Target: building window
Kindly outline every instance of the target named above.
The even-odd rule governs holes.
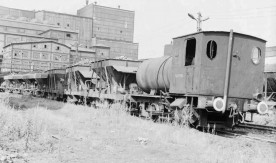
[[[60,26],[60,23],[57,23],[58,26]]]
[[[214,40],[210,40],[207,44],[207,48],[206,52],[207,56],[210,60],[212,60],[216,57],[217,49],[217,45],[215,41]]]
[[[56,50],[60,50],[60,47],[58,46],[57,45]]]
[[[71,38],[71,34],[66,34],[66,37]]]
[[[45,50],[47,47],[47,45],[44,45]]]
[[[67,28],[68,27],[71,25],[67,24]]]
[[[33,46],[35,49],[37,47],[35,43]]]

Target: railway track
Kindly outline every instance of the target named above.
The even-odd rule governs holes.
[[[276,140],[266,138],[254,136],[250,136],[243,133],[241,133],[230,131],[222,130],[218,130],[216,131],[217,135],[227,137],[241,137],[253,140],[261,141],[271,143],[276,144]]]
[[[252,124],[246,123],[242,123],[238,125],[236,125],[234,130],[216,130],[217,135],[227,137],[233,137],[233,138],[237,137],[241,137],[254,140],[266,142],[276,144],[276,139],[275,135],[276,131],[276,127],[275,126],[271,126]]]
[[[242,128],[254,129],[266,131],[276,132],[276,127],[274,126],[259,125],[255,124],[246,123],[242,123],[240,124],[239,124],[235,127]]]

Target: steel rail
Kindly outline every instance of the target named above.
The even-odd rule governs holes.
[[[220,135],[223,136],[230,136],[237,137],[241,137],[245,138],[250,139],[261,141],[268,142],[268,143],[272,143],[276,144],[276,141],[274,140],[261,138],[252,136],[249,136],[233,132],[229,131],[220,130],[216,130],[216,132],[222,134],[226,134],[224,135]]]
[[[276,132],[276,126],[270,126],[262,125],[254,124],[244,123],[240,123],[242,124],[238,124],[236,127],[248,128],[253,129],[261,130],[270,131]]]

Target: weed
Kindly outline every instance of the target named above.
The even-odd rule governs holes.
[[[71,154],[66,154],[67,146],[80,145],[82,141],[85,145],[76,147],[83,152],[89,152],[90,149],[97,149],[121,147],[124,145],[128,148],[134,151],[140,148],[138,145],[143,145],[143,150],[162,148],[166,147],[168,150],[175,149],[176,154],[170,153],[171,157],[186,158],[191,158],[190,155],[198,162],[227,162],[227,160],[231,162],[251,162],[255,160],[263,160],[269,162],[276,161],[271,157],[274,152],[265,146],[261,147],[257,144],[253,142],[242,139],[225,139],[212,134],[204,133],[198,131],[187,127],[183,127],[178,123],[174,126],[169,123],[154,123],[150,121],[143,120],[137,117],[129,116],[122,105],[119,103],[115,103],[106,107],[106,105],[98,105],[98,110],[91,107],[69,104],[63,104],[59,109],[47,110],[45,107],[51,106],[53,102],[40,100],[39,105],[36,104],[33,108],[22,110],[14,110],[8,104],[10,99],[6,99],[0,102],[0,146],[21,151],[48,152],[46,153],[56,154],[59,161],[66,161]],[[86,144],[90,145],[89,148],[82,149]],[[25,103],[30,103],[25,98]],[[116,150],[109,150],[115,153]],[[93,151],[97,153],[103,151]],[[133,157],[136,155],[129,154]],[[36,101],[33,97],[32,101]],[[70,148],[70,151],[75,150]],[[266,150],[260,150],[262,148]],[[125,162],[126,160],[120,161]]]

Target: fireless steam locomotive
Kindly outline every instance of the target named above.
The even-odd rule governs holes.
[[[162,121],[174,121],[179,123],[192,125],[196,127],[204,127],[209,126],[218,128],[228,126],[232,126],[245,119],[245,112],[264,114],[268,111],[268,106],[263,100],[263,80],[265,45],[266,41],[256,37],[238,33],[231,32],[213,31],[204,31],[174,38],[172,46],[172,56],[169,56],[141,61],[137,61],[120,59],[99,59],[90,63],[89,65],[76,65],[68,67],[64,70],[51,70],[44,72],[31,72],[27,74],[23,74],[9,75],[5,77],[6,83],[5,91],[28,94],[79,103],[91,104],[95,105],[103,101],[107,103],[120,102],[125,105],[128,111],[132,114]],[[22,87],[22,82],[26,85]]]

